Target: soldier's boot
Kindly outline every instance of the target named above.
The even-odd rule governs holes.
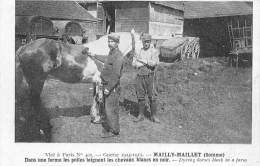
[[[140,100],[138,103],[139,114],[137,118],[137,119],[134,120],[134,122],[140,122],[144,120],[144,116],[145,106],[145,100]]]
[[[114,137],[119,136],[119,132],[120,132],[119,128],[112,129],[108,123],[108,121],[104,121],[102,124],[102,132],[100,136],[102,138]]]
[[[103,128],[102,131],[101,136],[99,137],[104,138],[114,137],[118,135],[117,133],[117,135],[111,132],[109,131],[111,130],[107,130]]]
[[[158,117],[157,116],[157,105],[156,100],[150,100],[150,104],[151,114],[151,121],[155,123],[160,123],[160,121]]]

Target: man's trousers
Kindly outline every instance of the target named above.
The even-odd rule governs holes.
[[[118,135],[120,131],[119,120],[119,91],[117,87],[116,90],[110,93],[108,97],[105,98],[105,110],[102,111],[103,117],[102,127],[108,132],[113,132],[111,133]]]

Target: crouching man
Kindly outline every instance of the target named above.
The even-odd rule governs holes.
[[[101,77],[104,90],[104,104],[105,102],[102,112],[101,110],[102,123],[102,128],[103,126],[101,138],[102,137],[104,138],[119,135],[120,130],[119,121],[119,107],[120,79],[122,70],[122,66],[123,56],[121,52],[118,47],[119,42],[121,37],[115,34],[112,34],[108,36],[108,45],[110,49],[109,54],[106,61],[104,65],[104,67],[101,73]]]
[[[145,102],[145,96],[147,95],[149,99],[150,104],[151,116],[151,121],[155,122],[156,123],[160,123],[160,121],[157,117],[157,108],[155,92],[154,85],[154,70],[156,66],[159,62],[159,51],[155,49],[155,48],[151,46],[151,35],[147,34],[143,34],[142,39],[143,47],[140,52],[140,53],[133,57],[133,66],[137,67],[138,70],[136,78],[136,92],[138,100],[138,104],[139,112],[138,118],[133,122],[139,122],[144,120]]]

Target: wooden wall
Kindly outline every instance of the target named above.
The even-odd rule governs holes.
[[[116,13],[115,20],[116,28],[116,32],[129,32],[133,27],[137,33],[146,32],[156,36],[161,36],[165,37],[166,36],[171,37],[172,33],[179,34],[183,34],[183,20],[184,12],[179,10],[160,5],[155,4],[148,2],[120,2],[115,5]]]
[[[23,35],[21,34],[26,35],[28,32],[29,34],[30,28],[29,26],[30,22],[30,21],[32,17],[24,16],[15,16],[15,33],[18,34]]]
[[[99,3],[99,4],[98,6],[96,2],[91,2],[93,3],[82,4],[85,9],[94,17],[100,19],[98,22],[98,27],[96,28],[98,28],[96,33],[98,34],[96,35],[102,35],[106,33],[105,20],[105,14],[103,6]]]
[[[148,25],[149,15],[148,6],[148,2],[122,2],[116,6],[115,13],[115,31],[118,32],[129,32],[133,27],[135,30],[135,31],[140,33],[143,32],[148,32]]]
[[[150,13],[149,18],[149,33],[153,35],[162,36],[169,36],[169,37],[173,34],[175,34],[182,35],[183,31],[183,27],[184,21],[183,22],[184,12],[179,10],[156,4],[150,3],[149,8]]]
[[[182,36],[183,32],[183,30],[182,26],[168,23],[154,22],[149,22],[149,33],[154,36],[171,37],[172,34],[178,34],[178,36]]]
[[[211,18],[191,19],[185,19],[184,24],[184,35],[186,36],[199,37],[200,39],[200,45],[201,49],[200,54],[202,57],[217,56],[224,56],[228,55],[228,54],[231,49],[230,41],[228,31],[227,25],[231,23],[231,20],[234,24],[238,22],[234,20],[242,20],[246,19],[248,24],[252,23],[252,15],[248,15],[246,16],[240,16],[218,17]]]
[[[106,33],[106,27],[105,12],[103,7],[100,3],[98,6],[97,18],[101,19],[100,21],[99,19],[98,26],[98,35],[101,35]]]

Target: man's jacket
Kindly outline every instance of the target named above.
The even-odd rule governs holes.
[[[117,48],[110,50],[109,54],[105,63],[103,69],[101,73],[101,78],[103,82],[104,86],[104,88],[110,91],[114,89],[115,88],[119,85],[120,79],[122,72],[123,55],[122,55],[121,51]]]
[[[147,75],[153,72],[153,70],[142,63],[139,62],[139,60],[143,61],[144,63],[148,65],[155,66],[159,63],[159,51],[151,46],[149,49],[145,50],[142,48],[140,52],[133,58],[133,66],[136,66],[138,69],[138,75]]]

